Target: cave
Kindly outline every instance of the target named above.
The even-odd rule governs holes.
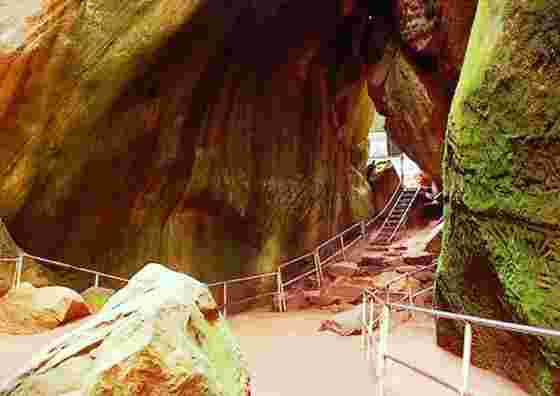
[[[443,189],[445,229],[435,294],[438,306],[456,312],[557,329],[560,325],[560,201],[558,197],[560,182],[560,0],[530,2],[518,0],[331,0],[199,1],[23,0],[0,6],[0,215],[18,245],[30,253],[122,276],[135,273],[148,261],[157,261],[209,283],[274,270],[281,262],[306,252],[341,229],[367,216],[378,207],[367,180],[368,134],[373,121],[380,115],[393,142]],[[508,336],[489,329],[477,335],[494,343],[474,342],[475,365],[497,371],[536,395],[560,394],[560,342],[555,340]],[[437,323],[438,345],[461,354],[462,327],[443,320]]]

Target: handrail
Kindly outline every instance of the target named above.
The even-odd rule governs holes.
[[[262,278],[274,276],[278,275],[277,274],[277,272],[270,272],[268,273],[264,273],[251,276],[249,276],[241,278],[236,278],[231,280],[227,280],[218,282],[210,283],[212,284],[207,284],[208,287],[213,287],[225,284],[226,283],[235,283],[247,281]]]
[[[395,303],[389,303],[388,306],[405,310],[428,314],[429,315],[436,318],[442,318],[466,322],[479,325],[485,327],[514,332],[528,335],[541,336],[547,336],[560,337],[560,331],[541,327],[523,325],[515,323],[483,318],[474,316],[433,309],[428,309],[410,305],[406,305]]]
[[[415,192],[413,197],[410,201],[406,209],[401,216],[398,223],[393,232],[388,240],[390,242],[391,242],[397,233],[403,223],[407,220],[409,211],[417,197],[420,190],[420,187],[418,187]]]
[[[280,265],[279,266],[280,269],[292,264],[300,261],[306,258],[311,257],[313,256],[313,252],[312,252],[305,254],[289,261]]]
[[[267,273],[217,282],[206,285],[210,287],[223,286],[224,301],[227,302],[227,285],[233,283],[276,276],[278,284],[278,290],[271,294],[278,294],[281,298],[284,311],[286,307],[284,293],[284,287],[304,277],[317,272],[319,285],[322,277],[322,264],[325,264],[342,251],[343,253],[360,239],[365,237],[365,232],[366,228],[378,219],[390,206],[401,189],[401,185],[399,184],[384,208],[369,220],[365,219],[350,226],[321,244],[311,252],[295,258],[279,265],[276,272]],[[70,269],[95,275],[95,281],[94,285],[98,288],[100,276],[107,278],[126,282],[130,281],[128,279],[81,267],[75,266],[58,261],[44,258],[25,253],[21,253],[18,257],[0,258],[0,262],[16,261],[16,273],[14,285],[18,287],[21,280],[21,276],[23,261],[25,257]],[[301,261],[312,256],[315,263],[315,268],[285,282],[282,281],[282,269],[290,265]],[[321,262],[318,252],[321,248],[338,239],[341,238],[342,249],[337,251],[332,255]],[[349,244],[345,246],[344,241],[344,235],[358,227],[362,228],[359,236]],[[250,299],[263,297],[262,296],[256,296]]]
[[[395,189],[391,197],[387,202],[386,204],[380,212],[370,220],[366,222],[366,226],[368,226],[375,222],[391,205],[395,198],[401,190],[402,188],[401,184],[399,184]]]
[[[75,266],[61,262],[40,257],[31,255],[24,252],[21,256],[30,258],[39,261],[45,262],[50,264],[72,269],[78,271],[84,272],[108,278],[125,282],[129,282],[128,279],[108,274],[98,271],[80,267]]]
[[[449,389],[462,396],[472,395],[470,388],[470,375],[472,340],[472,325],[476,325],[516,333],[541,337],[560,337],[560,331],[542,327],[531,326],[456,313],[435,309],[422,308],[413,304],[413,298],[418,295],[434,289],[434,285],[409,297],[410,304],[403,304],[401,300],[395,304],[389,301],[381,302],[383,309],[381,315],[376,318],[373,317],[373,309],[376,293],[364,288],[363,298],[364,302],[362,332],[367,331],[369,336],[363,337],[363,343],[367,347],[366,356],[369,361],[371,355],[371,342],[373,326],[379,322],[379,330],[377,356],[377,377],[378,390],[377,395],[384,396],[384,378],[386,374],[386,361],[389,360],[401,365]],[[435,376],[415,366],[388,353],[387,347],[390,330],[390,317],[391,309],[416,313],[423,313],[435,318],[443,318],[463,322],[465,326],[463,345],[462,370],[462,383],[460,387],[450,384]],[[366,314],[368,310],[366,304],[369,304],[369,318]]]
[[[376,233],[374,238],[377,238],[378,235],[388,222],[392,214],[405,191],[404,189],[399,189],[399,195],[397,199],[391,208],[391,209],[387,216],[380,227],[378,228],[377,233]]]

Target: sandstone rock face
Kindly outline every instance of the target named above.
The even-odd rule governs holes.
[[[0,387],[0,395],[24,395],[29,394],[58,395],[75,392],[85,395],[114,394],[125,395],[155,394],[168,395],[218,395],[247,396],[251,394],[249,374],[241,356],[238,345],[205,285],[184,274],[176,273],[156,264],[149,264],[131,280],[128,286],[116,293],[96,316],[34,356],[30,364]]]
[[[0,301],[0,333],[16,335],[17,334],[30,334],[39,333],[89,315],[91,311],[80,295],[70,289],[59,287],[50,287],[36,288],[28,283],[22,283],[19,288],[10,290]]]
[[[141,264],[155,258],[209,281],[250,272],[266,272],[283,259],[306,251],[344,226],[367,215],[369,190],[365,179],[357,174],[367,157],[367,133],[373,117],[373,108],[362,72],[361,56],[345,51],[361,38],[352,21],[363,12],[356,8],[326,7],[320,2],[269,2],[237,3],[225,8],[211,2],[170,0],[128,1],[125,7],[109,0],[94,0],[84,9],[80,0],[36,2],[34,7],[20,7],[16,1],[2,8],[2,20],[16,36],[0,35],[0,175],[0,212],[17,242],[28,252],[126,276],[139,270]],[[4,19],[17,12],[21,17]]]
[[[387,40],[381,50],[382,54],[369,66],[369,92],[379,112],[386,116],[386,130],[403,151],[419,165],[421,169],[433,177],[437,183],[441,182],[441,163],[443,142],[449,108],[459,76],[476,6],[477,0],[448,1],[444,0],[395,0],[391,11],[381,15],[376,22],[381,25],[380,20],[385,21]]]
[[[399,23],[399,31],[407,46],[411,48],[418,53],[426,53],[431,55],[438,52],[439,47],[437,40],[437,32],[436,28],[437,16],[435,8],[436,6],[436,1],[412,0],[397,0],[395,6]]]
[[[2,220],[0,218],[0,258],[4,261],[0,261],[0,297],[6,294],[14,284],[16,272],[16,258],[24,252],[14,241]],[[29,283],[35,287],[45,287],[53,284],[54,277],[51,271],[28,257],[25,257],[21,279],[22,282]]]
[[[381,171],[376,171],[375,178],[373,182],[371,198],[372,208],[374,213],[379,213],[386,205],[393,195],[396,189],[400,184],[400,179],[396,171],[392,165],[383,168]]]
[[[560,57],[560,35],[557,27],[560,20],[560,2],[555,0],[534,2],[497,0],[479,2],[476,20],[449,119],[445,158],[445,186],[449,199],[447,209],[441,261],[437,282],[437,303],[441,308],[481,316],[551,328],[560,329],[559,293],[560,289],[560,202],[558,195],[560,161]],[[560,340],[551,338],[540,339],[480,328],[476,331],[473,355],[475,363],[482,367],[495,369],[521,384],[534,395],[560,394]],[[462,325],[441,320],[437,327],[439,344],[457,353],[461,350]]]

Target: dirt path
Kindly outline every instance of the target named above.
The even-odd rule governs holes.
[[[237,315],[230,320],[231,326],[240,339],[241,346],[255,375],[256,396],[341,396],[351,390],[358,395],[376,395],[374,367],[366,362],[360,350],[360,336],[342,337],[328,333],[316,333],[321,321],[331,315],[322,311],[308,310],[288,313],[254,312]],[[427,321],[404,324],[396,329],[391,336],[390,351],[394,355],[425,369],[453,384],[460,384],[461,363],[459,359],[435,346],[432,323]],[[0,355],[2,359],[0,366],[0,383],[12,376],[31,359],[31,354],[79,324],[73,324],[44,334],[29,336],[0,336]],[[438,396],[453,395],[450,391],[399,366],[391,365],[388,371],[386,396],[406,396],[417,394]],[[527,395],[515,385],[487,371],[474,368],[471,376],[474,394],[498,396],[523,396]]]
[[[375,366],[366,362],[360,350],[360,336],[342,337],[326,333],[315,333],[321,321],[330,316],[321,311],[301,311],[284,314],[280,313],[258,312],[238,315],[231,320],[232,327],[240,339],[242,348],[255,375],[257,396],[306,396],[311,395],[338,396],[351,392],[357,395],[376,395]],[[461,360],[435,346],[433,325],[431,321],[425,321],[409,323],[396,329],[392,335],[389,349],[392,354],[430,372],[446,381],[457,385],[461,383]],[[386,396],[409,396],[413,394],[440,396],[455,394],[441,386],[417,375],[405,368],[392,364],[388,370]],[[471,376],[472,392],[477,395],[500,396],[520,396],[527,395],[514,384],[490,372],[473,367]]]

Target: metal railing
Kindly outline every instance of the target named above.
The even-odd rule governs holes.
[[[537,336],[560,337],[560,331],[539,327],[523,325],[515,323],[482,318],[474,316],[454,313],[433,309],[429,309],[416,306],[412,303],[405,305],[401,301],[393,303],[386,301],[382,303],[382,310],[379,318],[373,319],[373,315],[362,315],[366,320],[379,322],[379,334],[376,360],[377,396],[385,395],[385,378],[387,374],[387,361],[391,361],[409,369],[420,375],[433,381],[462,396],[473,396],[470,384],[471,354],[472,346],[472,325],[478,325],[484,327]],[[465,326],[463,344],[462,369],[462,382],[460,386],[456,386],[397,357],[390,354],[388,350],[388,343],[390,334],[391,310],[407,311],[411,313],[421,313],[426,314],[436,319],[441,318],[464,322]],[[364,290],[364,311],[373,312],[375,298],[371,295],[371,291]],[[371,360],[373,356],[372,347],[372,342],[367,341],[366,360]],[[366,328],[368,341],[374,338],[371,332],[372,325],[368,322]],[[433,287],[421,291],[416,295],[432,290]]]
[[[387,241],[390,242],[393,240],[400,228],[406,221],[408,218],[408,214],[419,193],[420,189],[418,186],[415,191],[413,196],[407,206],[405,210],[401,216],[397,225],[394,229]],[[400,199],[405,192],[405,190],[401,190],[398,198],[396,203],[393,207],[391,211],[382,224],[379,228],[374,238],[376,238],[387,224],[389,220],[391,215],[396,208]]]
[[[323,277],[323,270],[332,263],[335,257],[341,255],[345,260],[347,250],[354,246],[359,240],[367,238],[367,229],[385,214],[401,190],[400,184],[395,190],[383,209],[370,219],[366,219],[354,224],[321,244],[314,250],[280,265],[276,271],[207,284],[211,290],[222,287],[222,292],[220,296],[223,302],[220,306],[225,317],[227,313],[227,307],[231,305],[237,305],[272,296],[277,296],[280,310],[283,312],[287,311],[286,288],[300,280],[315,274],[317,283],[320,288]],[[94,276],[93,286],[99,287],[101,278],[113,279],[127,283],[128,279],[93,270],[67,264],[59,261],[43,258],[25,253],[21,253],[18,257],[0,258],[0,262],[16,262],[16,269],[12,284],[16,288],[20,286],[25,257],[52,265],[90,274]],[[261,282],[265,279],[276,277],[276,291],[263,293],[233,301],[229,297],[229,289],[232,284],[249,281],[257,281]],[[308,261],[312,259],[311,269],[306,268],[300,273],[291,273],[289,277],[285,277],[285,273],[297,265],[301,268],[303,262]]]
[[[374,326],[378,324],[382,315],[375,315],[374,305],[383,305],[391,302],[391,296],[395,294],[400,295],[405,295],[397,302],[401,303],[407,301],[412,304],[416,297],[434,290],[433,280],[429,287],[420,290],[414,293],[411,286],[410,278],[419,273],[427,271],[434,271],[437,266],[436,260],[432,264],[421,267],[413,271],[407,272],[388,281],[379,288],[367,288],[362,291],[362,340],[362,348],[366,353],[366,358],[369,359],[369,352],[371,348],[373,337],[373,332]],[[406,292],[391,290],[391,286],[403,280],[404,278],[407,289]],[[384,294],[384,298],[379,296]]]

